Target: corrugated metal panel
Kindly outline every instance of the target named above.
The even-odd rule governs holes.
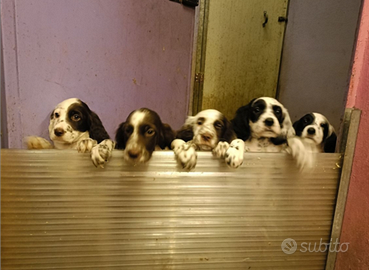
[[[3,269],[284,269],[324,269],[327,252],[301,252],[299,247],[295,254],[288,255],[282,252],[281,243],[285,238],[293,238],[299,246],[304,242],[316,243],[329,241],[341,162],[341,154],[318,154],[316,167],[309,173],[299,174],[291,157],[284,154],[246,154],[243,166],[236,170],[230,169],[221,161],[212,157],[210,153],[199,153],[197,169],[190,172],[180,172],[176,168],[172,152],[156,152],[148,165],[134,167],[124,164],[121,151],[115,151],[113,158],[104,170],[94,168],[87,154],[79,154],[73,151],[45,150],[41,151],[1,150],[1,200],[2,204],[1,229],[1,264]]]

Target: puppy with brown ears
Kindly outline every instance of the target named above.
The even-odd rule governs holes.
[[[111,158],[115,143],[110,138],[97,114],[95,112],[91,111],[87,104],[76,98],[72,98],[63,101],[56,106],[50,116],[49,127],[48,126],[50,140],[51,139],[53,144],[43,138],[35,136],[26,137],[25,140],[28,149],[76,149],[80,152],[91,152],[91,160],[96,167],[103,167],[106,162]]]
[[[197,161],[197,156],[196,151],[212,151],[215,156],[220,157],[224,156],[229,144],[232,140],[236,139],[236,135],[233,130],[230,121],[219,111],[212,109],[200,111],[197,115],[188,117],[185,123],[177,133],[176,139],[172,143],[172,148],[175,154],[177,162],[182,168],[189,170],[195,168]]]
[[[169,149],[172,142],[175,136],[175,133],[169,125],[162,122],[159,116],[156,112],[146,108],[141,108],[130,113],[126,121],[120,124],[116,132],[116,140],[117,144],[115,148],[124,150],[124,159],[128,162],[135,165],[147,162],[151,157],[154,150]]]

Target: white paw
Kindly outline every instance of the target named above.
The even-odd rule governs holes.
[[[115,144],[112,140],[108,139],[107,139],[94,146],[91,151],[91,159],[95,167],[99,167],[104,168],[105,163],[109,161],[112,155],[113,150],[115,146]]]
[[[26,137],[24,140],[26,144],[28,149],[50,149],[54,148],[51,143],[47,140],[41,137],[33,136],[28,136],[30,137]]]
[[[176,157],[177,163],[183,168],[187,170],[191,170],[191,169],[195,168],[197,161],[197,154],[195,148],[190,144],[185,143],[180,146],[174,150]]]
[[[213,156],[217,157],[218,158],[224,158],[227,151],[230,146],[229,143],[224,141],[225,142],[219,142],[216,147],[212,150]]]
[[[92,148],[97,145],[97,141],[90,138],[89,139],[85,139],[80,141],[77,146],[77,148],[78,152],[83,153],[87,152],[91,152]]]
[[[297,137],[287,138],[288,146],[288,150],[287,150],[293,157],[296,161],[298,167],[299,167],[300,171],[303,171],[304,169],[308,169],[313,167],[315,161],[313,152],[304,145],[300,138]]]
[[[243,164],[244,152],[245,147],[244,142],[244,141],[240,139],[236,139],[231,142],[230,146],[225,155],[225,161],[228,166],[233,168],[237,168]]]

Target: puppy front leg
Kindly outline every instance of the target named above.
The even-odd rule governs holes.
[[[224,141],[219,141],[217,145],[212,151],[213,155],[214,156],[218,158],[225,158],[226,153],[230,146],[228,142]]]
[[[91,151],[91,159],[96,168],[97,167],[104,168],[105,163],[109,161],[111,159],[113,150],[115,146],[115,142],[109,139],[106,139],[101,142],[93,147]]]
[[[52,144],[47,140],[41,137],[33,136],[29,136],[24,139],[25,144],[27,145],[27,149],[31,150],[32,149],[52,149],[54,148]]]
[[[77,145],[77,151],[81,153],[90,152],[91,152],[92,148],[97,145],[97,141],[93,139],[89,138],[88,139],[84,139],[80,141]]]
[[[225,161],[229,167],[236,168],[243,164],[243,161],[245,149],[245,143],[243,140],[239,139],[234,139],[231,143],[225,155]]]
[[[186,142],[180,139],[176,139],[172,142],[171,147],[175,154],[178,166],[179,165],[186,170],[190,170],[194,168],[195,168],[197,161],[197,155],[196,151],[195,146],[192,142],[193,141]]]
[[[307,168],[312,168],[314,163],[314,155],[308,143],[304,143],[300,138],[295,136],[287,139],[288,149],[287,147],[287,152],[289,152],[293,157],[296,161],[298,167],[299,167],[300,171],[302,171]]]

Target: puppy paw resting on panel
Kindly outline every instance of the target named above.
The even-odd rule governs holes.
[[[53,148],[58,149],[76,149],[80,152],[91,152],[91,157],[92,161],[95,166],[103,167],[106,162],[111,158],[114,147],[114,143],[110,138],[97,114],[90,110],[87,104],[76,98],[71,98],[64,101],[57,105],[50,116],[49,128],[49,136],[53,143],[53,144],[41,137],[31,136],[26,138],[27,149],[49,149]]]
[[[154,150],[166,149],[170,149],[171,142],[174,140],[175,134],[171,127],[167,124],[162,123],[161,119],[157,113],[147,108],[141,108],[130,113],[126,121],[120,124],[116,132],[116,148],[125,150],[123,155],[126,161],[134,165],[147,162],[151,157]]]
[[[305,143],[310,143],[312,151],[316,153],[326,152],[327,153],[334,153],[336,145],[337,138],[334,127],[331,125],[325,116],[319,113],[309,113],[304,116],[293,124],[295,131],[297,136],[303,138]]]
[[[226,163],[231,167],[236,168],[242,164],[243,160],[244,152],[286,152],[291,154],[296,160],[297,164],[301,169],[305,167],[311,167],[313,163],[313,156],[299,137],[296,136],[287,109],[279,102],[276,99],[268,97],[263,97],[252,100],[249,104],[242,107],[237,110],[235,118],[231,121],[238,138],[231,143],[226,155]]]
[[[172,148],[175,154],[177,162],[182,168],[189,170],[196,166],[197,158],[196,150],[209,151],[213,151],[213,154],[218,157],[224,157],[230,142],[237,138],[230,123],[223,114],[216,110],[208,109],[200,112],[194,116],[189,116],[181,129],[177,133],[176,139],[172,143]]]

